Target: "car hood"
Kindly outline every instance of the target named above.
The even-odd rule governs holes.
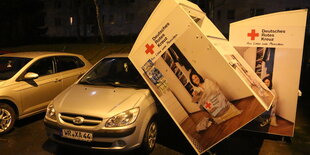
[[[0,80],[0,89],[3,85],[4,87],[4,85],[6,81],[7,80]]]
[[[55,99],[53,103],[57,112],[63,113],[67,113],[92,116],[106,118],[111,117],[126,110],[136,107],[136,104],[140,101],[149,93],[149,89],[143,89],[127,88],[104,86],[100,86],[84,85],[76,84],[71,86],[71,87],[67,89],[57,97]]]

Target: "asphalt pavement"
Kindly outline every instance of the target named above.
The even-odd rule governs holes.
[[[262,134],[245,131],[238,131],[226,139],[214,146],[210,151],[203,154],[210,154],[210,153],[218,155],[234,154],[261,155],[269,154],[276,155],[290,155],[294,154],[301,155],[310,153],[310,137],[309,133],[310,129],[309,104],[305,103],[299,103],[295,131],[295,136],[292,138]],[[92,150],[88,150],[71,147],[66,147],[49,140],[46,135],[43,120],[45,114],[43,113],[28,118],[17,121],[13,131],[0,137],[0,155],[50,155],[55,154],[59,155],[66,154],[85,154],[89,155],[98,154],[139,154],[138,150],[134,150],[129,152],[115,152]],[[162,112],[159,121],[159,133],[156,146],[152,154],[155,155],[171,155],[192,154],[196,154],[196,153],[166,112]]]
[[[24,119],[17,121],[13,131],[7,134],[0,137],[0,155],[43,155],[60,154],[58,155],[67,154],[85,154],[89,155],[96,154],[137,154],[140,152],[138,150],[134,150],[129,152],[116,152],[93,150],[89,150],[59,145],[60,144],[55,143],[47,138],[43,121],[45,113],[43,113]],[[165,154],[169,155],[190,154],[195,154],[194,150],[192,149],[190,145],[186,140],[181,133],[173,123],[170,118],[164,119],[159,128],[161,134],[159,134],[158,141],[155,149],[152,154],[159,154],[163,155]],[[169,124],[162,124],[167,123]]]

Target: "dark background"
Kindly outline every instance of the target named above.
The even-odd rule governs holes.
[[[49,7],[45,6],[47,0],[0,0],[0,51],[5,51],[7,48],[25,45],[44,44],[67,43],[102,43],[99,33],[97,23],[94,28],[98,35],[90,37],[81,36],[81,35],[65,37],[52,37],[47,35],[48,27],[46,26],[47,16],[46,9]],[[307,23],[301,71],[300,82],[300,89],[303,94],[298,100],[310,101],[310,86],[309,82],[310,76],[310,45],[309,20]],[[79,14],[78,19],[82,19],[81,17],[89,18],[89,22],[96,22],[96,14],[94,0],[72,0],[70,2],[73,6],[73,8],[77,8]],[[206,12],[210,19],[216,23],[216,17],[221,15],[219,11],[214,13],[215,4],[219,4],[219,0],[201,1],[203,0],[191,0],[200,6],[202,10]],[[104,43],[134,43],[138,33],[132,33],[125,35],[104,35]],[[98,0],[102,6],[107,5],[111,5],[115,8],[124,8],[128,4],[137,2],[137,0],[128,0],[118,1],[104,0]],[[254,13],[251,9],[251,16],[264,14],[264,12],[257,10]],[[299,7],[294,7],[293,4],[291,8],[286,8],[282,11],[288,10],[303,9]],[[154,3],[151,9],[155,7],[159,0],[153,0]],[[137,29],[141,29],[147,18],[145,20],[141,20],[141,26]],[[236,19],[229,16],[226,18],[233,18],[232,22],[242,19]],[[228,1],[222,0],[224,5]],[[228,38],[229,34],[223,34]],[[305,4],[303,8],[308,8]],[[50,0],[56,2],[58,0]],[[150,15],[150,12],[145,13]],[[279,11],[278,9],[273,11]],[[101,18],[107,18],[106,16]],[[78,29],[77,31],[82,31]],[[259,10],[265,9],[263,8]]]

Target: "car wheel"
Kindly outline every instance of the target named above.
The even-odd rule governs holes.
[[[154,150],[156,142],[157,136],[157,124],[155,120],[151,120],[148,125],[145,132],[143,140],[141,147],[142,152],[148,154],[152,152]]]
[[[4,134],[10,131],[13,127],[16,119],[15,116],[16,116],[15,113],[14,109],[10,106],[6,104],[0,103],[0,135]]]

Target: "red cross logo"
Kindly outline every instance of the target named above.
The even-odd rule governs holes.
[[[207,109],[211,109],[211,103],[207,102],[205,104],[205,108]]]
[[[145,47],[147,48],[145,52],[146,54],[150,53],[152,54],[155,52],[153,51],[154,45],[153,44],[149,45],[150,44],[146,44]]]
[[[255,40],[256,39],[254,38],[259,36],[259,33],[255,33],[255,29],[252,29],[250,34],[249,32],[247,35],[249,37],[251,37],[251,40]]]

